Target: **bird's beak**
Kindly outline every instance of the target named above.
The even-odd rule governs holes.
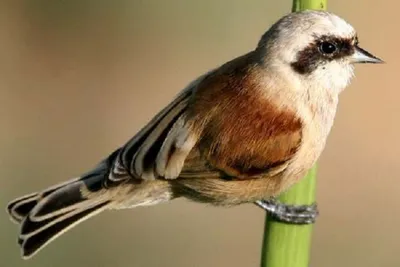
[[[355,51],[353,55],[351,57],[351,62],[354,63],[384,63],[384,61],[376,57],[367,51],[363,49],[358,46],[355,46]]]

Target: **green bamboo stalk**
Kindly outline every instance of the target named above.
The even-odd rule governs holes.
[[[264,233],[261,266],[264,267],[308,267],[311,243],[313,224],[301,225],[291,225],[271,220],[266,214]],[[309,172],[302,180],[279,198],[281,202],[286,204],[307,205],[311,204],[315,202],[316,172],[316,165]]]
[[[272,220],[266,214],[262,251],[261,267],[308,267],[310,254],[313,224],[303,225],[292,225],[279,222]],[[280,202],[291,205],[309,205],[316,202],[316,176],[317,166],[314,166],[301,181],[279,197]],[[309,9],[326,10],[327,4],[327,0],[293,0],[292,12],[296,11]]]
[[[293,0],[292,8],[292,12],[309,9],[320,10],[326,10],[327,8],[327,0]]]

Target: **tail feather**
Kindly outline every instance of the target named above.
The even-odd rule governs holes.
[[[12,201],[7,205],[7,210],[11,218],[14,222],[19,224],[31,211],[38,203],[42,199],[47,196],[59,189],[73,182],[80,180],[81,178],[79,177],[53,186],[43,191],[38,193],[38,192],[23,196]]]
[[[20,224],[22,221],[36,205],[38,201],[38,195],[39,194],[35,193],[34,194],[28,195],[10,202],[7,207],[7,210],[13,222]]]
[[[126,179],[119,183],[107,184],[107,177],[111,165],[118,155],[118,149],[92,171],[83,176],[49,188],[41,192],[31,194],[17,199],[13,201],[7,206],[7,210],[14,222],[19,223],[21,227],[18,242],[22,250],[22,256],[26,259],[32,256],[52,241],[79,223],[107,209],[119,209],[128,208],[145,205],[151,205],[170,200],[175,197],[168,181],[158,180],[151,183],[139,183],[141,182],[127,183]]]
[[[103,189],[103,183],[108,168],[104,164],[82,177],[71,180],[61,184],[56,185],[44,191],[38,193],[34,193],[17,199],[13,201],[7,206],[7,210],[14,222],[21,224],[21,228],[18,242],[22,249],[22,254],[23,258],[28,258],[32,256],[50,242],[77,224],[90,217],[110,207],[111,203],[109,194],[102,194],[98,192]]]
[[[29,216],[32,221],[41,221],[49,219],[83,207],[88,207],[103,201],[103,199],[108,197],[108,195],[101,194],[95,194],[103,188],[101,186],[104,180],[104,174],[100,175],[94,175],[86,176],[79,180],[74,180],[69,183],[65,184],[61,187],[47,196],[41,197],[40,201],[35,205],[29,213]]]
[[[91,207],[87,207],[77,212],[67,212],[66,214],[60,215],[54,219],[48,219],[40,223],[36,223],[30,220],[29,216],[25,218],[22,224],[22,231],[25,233],[21,233],[19,240],[22,250],[22,255],[24,259],[30,258],[49,243],[76,225],[81,222],[97,214],[106,209],[109,202],[104,202]]]

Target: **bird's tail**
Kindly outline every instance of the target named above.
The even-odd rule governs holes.
[[[107,173],[107,166],[103,165],[84,176],[52,187],[40,192],[24,196],[13,201],[7,206],[7,210],[13,221],[21,225],[20,235],[18,241],[22,249],[23,258],[28,258],[34,254],[50,242],[80,222],[108,208],[111,204],[111,200],[109,194],[102,194],[104,177]]]

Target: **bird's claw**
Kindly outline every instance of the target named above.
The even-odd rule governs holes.
[[[255,204],[267,211],[268,211],[269,215],[273,217],[274,220],[290,224],[313,224],[316,220],[319,213],[316,203],[309,205],[290,205],[284,204],[274,199],[267,200],[260,200],[255,202]]]

